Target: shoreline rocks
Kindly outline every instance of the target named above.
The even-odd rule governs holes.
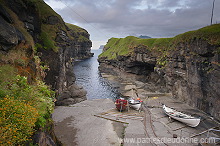
[[[70,86],[69,86],[67,90],[64,91],[57,97],[56,106],[66,106],[70,105],[86,100],[86,94],[87,94],[86,90],[83,89],[83,87],[75,84],[74,84]]]

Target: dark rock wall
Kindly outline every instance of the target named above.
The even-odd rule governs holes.
[[[200,39],[196,39],[188,43],[178,45],[175,51],[170,52],[169,57],[169,61],[164,71],[167,84],[167,86],[172,92],[174,97],[181,99],[191,105],[198,108],[215,117],[220,119],[220,105],[219,107],[220,99],[220,91],[218,90],[220,87],[220,68],[219,64],[220,60],[220,55],[217,51],[218,46],[214,46],[209,44],[205,41]]]
[[[112,66],[119,69],[123,72],[134,74],[140,76],[135,79],[142,81],[143,82],[150,83],[152,86],[150,88],[151,91],[167,92],[166,82],[162,72],[160,73],[154,71],[155,68],[157,64],[157,56],[156,56],[146,49],[146,46],[138,46],[132,54],[127,56],[117,56],[116,59],[110,60],[109,60],[104,57],[99,57],[98,61],[99,61],[100,64],[99,69],[102,71],[110,71],[111,74],[112,72],[109,66]],[[103,51],[107,50],[106,49],[105,47]]]
[[[7,51],[11,48],[19,44],[23,39],[24,41],[24,37],[23,35],[17,28],[12,25],[13,24],[13,20],[9,13],[8,13],[4,7],[0,4],[0,50],[3,51]]]
[[[210,45],[207,41],[199,39],[195,39],[188,42],[183,43],[179,43],[172,51],[168,52],[169,55],[167,56],[166,61],[167,62],[165,66],[158,65],[157,60],[160,57],[159,53],[147,51],[146,47],[143,46],[135,49],[134,54],[127,56],[117,56],[117,59],[111,60],[105,58],[100,57],[99,60],[102,71],[105,66],[108,65],[118,68],[123,71],[139,75],[144,75],[141,80],[144,81],[154,83],[159,87],[153,89],[160,91],[170,91],[173,95],[174,98],[177,98],[191,105],[200,109],[214,117],[220,120],[220,89],[220,55],[218,51],[220,46]],[[167,90],[160,90],[165,88]]]

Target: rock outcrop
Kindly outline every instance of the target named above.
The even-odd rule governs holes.
[[[1,4],[0,6],[0,50],[7,51],[11,48],[17,45],[23,40],[24,40],[24,36],[23,35],[17,28],[12,25],[13,21],[13,20],[9,14],[6,10]]]
[[[128,37],[123,39],[116,39],[114,38],[110,39],[104,49],[104,52],[99,56],[100,68],[105,71],[107,66],[112,66],[126,72],[134,74],[141,75],[143,81],[155,83],[155,91],[163,92],[168,91],[172,93],[174,98],[178,98],[192,106],[196,107],[216,118],[220,120],[220,107],[218,106],[220,102],[220,81],[220,40],[220,24],[216,24],[205,28],[179,35],[173,38],[161,39],[145,39],[145,40],[132,37]],[[124,42],[128,42],[127,44],[123,44]]]

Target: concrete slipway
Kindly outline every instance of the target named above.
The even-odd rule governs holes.
[[[55,132],[58,138],[64,145],[71,146],[75,145],[84,146],[109,146],[113,145],[118,146],[122,143],[124,146],[145,145],[156,145],[160,146],[164,145],[175,146],[177,145],[190,146],[198,145],[199,140],[206,137],[207,133],[203,134],[198,134],[208,129],[219,126],[219,124],[213,121],[213,119],[200,111],[192,108],[167,96],[156,96],[144,101],[148,104],[143,106],[143,110],[140,113],[131,109],[122,113],[115,110],[113,101],[110,99],[87,100],[68,107],[62,106],[56,107],[53,115],[53,119],[55,124]],[[184,124],[174,120],[170,121],[166,115],[164,114],[160,105],[161,102],[182,111],[188,112],[194,115],[202,117],[202,121],[198,127],[192,128]],[[178,138],[185,138],[185,142],[178,141]],[[162,138],[163,142],[157,141]],[[120,139],[124,137],[124,142]],[[190,138],[193,140],[188,140]]]

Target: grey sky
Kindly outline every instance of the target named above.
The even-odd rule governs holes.
[[[205,26],[210,25],[211,13],[212,6],[213,0],[45,0],[55,11],[63,17],[64,21],[70,23],[75,24],[84,28],[89,32],[94,45],[98,45],[107,41],[110,37],[124,37],[130,35],[138,36],[141,35],[147,35],[153,37],[172,37],[178,34],[188,31],[200,28]],[[220,22],[220,0],[216,0],[214,12],[213,23]],[[104,41],[99,43],[96,41]]]

